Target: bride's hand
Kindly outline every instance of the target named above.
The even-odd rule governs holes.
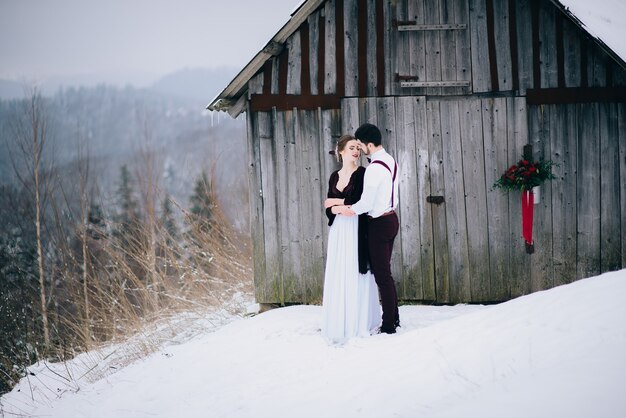
[[[334,198],[327,198],[324,202],[324,208],[326,209],[333,206],[342,205],[344,204],[344,199]]]
[[[345,206],[341,205],[343,206],[333,206],[333,209],[331,209],[332,213],[336,214],[337,215],[352,216],[356,214],[352,211],[350,206]]]
[[[342,215],[347,216],[353,216],[357,214],[351,209],[351,206],[344,206],[342,211],[341,212]]]

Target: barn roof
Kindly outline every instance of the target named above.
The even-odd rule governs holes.
[[[580,26],[584,30],[599,42],[605,48],[606,52],[622,65],[626,69],[626,2],[622,0],[551,0],[556,4]]]
[[[304,0],[295,10],[291,15],[289,20],[283,26],[266,45],[263,49],[256,54],[252,59],[225,88],[222,92],[215,97],[207,107],[208,110],[228,111],[231,116],[235,117],[245,110],[244,107],[245,103],[244,99],[248,81],[256,74],[269,59],[280,54],[286,41],[315,10],[326,1],[324,0]]]
[[[549,0],[568,16],[584,31],[597,41],[600,46],[617,62],[626,69],[626,2],[622,0]],[[322,5],[326,0],[303,0],[283,26],[266,45],[210,103],[206,108],[215,111],[227,111],[232,117],[236,117],[245,110],[247,85],[248,81],[260,71],[264,64],[271,58],[280,54],[287,40],[313,12]]]

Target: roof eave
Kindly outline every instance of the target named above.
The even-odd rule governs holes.
[[[230,107],[239,102],[240,97],[247,92],[247,85],[249,81],[262,67],[268,59],[279,54],[287,40],[308,17],[312,13],[326,0],[307,0],[296,10],[289,20],[267,44],[262,50],[255,55],[252,59],[224,89],[211,101],[207,107],[208,110],[219,111],[228,111],[231,116],[236,117],[245,110],[245,106],[237,106],[237,112],[229,112]]]

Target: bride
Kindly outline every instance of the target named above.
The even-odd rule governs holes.
[[[323,300],[322,335],[331,343],[342,343],[355,336],[367,336],[373,333],[380,324],[381,314],[377,286],[368,264],[366,227],[367,223],[366,215],[356,216],[344,216],[347,206],[359,201],[362,192],[365,168],[357,165],[360,155],[360,148],[356,139],[349,135],[344,135],[338,140],[335,155],[342,164],[342,168],[332,173],[329,180],[328,198],[324,203],[329,221],[328,249],[324,283]]]

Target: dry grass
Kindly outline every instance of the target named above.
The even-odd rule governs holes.
[[[253,300],[253,279],[250,237],[235,230],[218,205],[209,183],[204,191],[211,204],[211,220],[204,219],[172,201],[182,231],[172,233],[154,209],[161,197],[155,190],[142,205],[142,213],[129,225],[116,224],[109,219],[103,219],[104,223],[87,223],[84,215],[65,218],[71,205],[66,198],[67,208],[54,207],[56,227],[50,228],[54,233],[52,256],[47,257],[46,312],[49,316],[51,345],[38,342],[39,320],[35,309],[28,325],[33,336],[23,336],[23,353],[15,353],[17,345],[5,347],[0,363],[0,381],[5,389],[13,387],[24,374],[25,367],[37,360],[58,363],[75,358],[74,364],[83,364],[79,370],[55,371],[69,381],[80,379],[95,380],[155,351],[165,343],[183,338],[213,327],[236,315],[245,312],[245,306]],[[20,300],[24,304],[33,305],[34,300]],[[81,201],[81,208],[85,209],[87,202]],[[73,230],[69,222],[76,222]]]
[[[177,344],[203,332],[208,332],[244,313],[246,307],[253,299],[250,238],[232,229],[219,209],[215,207],[212,221],[208,224],[194,221],[189,213],[185,213],[191,226],[183,238],[174,239],[159,225],[154,230],[158,238],[153,246],[146,245],[146,240],[139,238],[147,230],[139,231],[134,239],[123,241],[101,231],[95,231],[100,238],[90,243],[90,266],[87,287],[81,282],[82,272],[70,265],[63,274],[65,284],[55,297],[67,299],[55,316],[55,335],[59,336],[53,355],[31,367],[36,372],[22,381],[21,389],[30,393],[28,403],[48,402],[68,391],[78,392],[85,383],[97,381],[158,350],[169,344]],[[0,417],[9,411],[28,411],[28,405],[0,405]],[[76,259],[74,264],[82,266],[82,260]]]
[[[131,240],[123,240],[109,236],[90,243],[91,261],[88,277],[88,286],[84,286],[75,274],[67,278],[64,290],[71,303],[58,316],[58,332],[66,336],[57,347],[56,358],[62,361],[79,356],[82,372],[68,372],[66,378],[75,379],[77,375],[89,381],[96,380],[138,359],[143,358],[169,342],[178,341],[218,325],[235,315],[242,315],[247,304],[252,301],[253,286],[249,237],[234,230],[219,209],[215,206],[211,223],[197,222],[189,212],[184,214],[190,226],[183,239],[171,237],[161,225],[153,225],[157,238],[154,245],[146,245],[147,226],[143,226]],[[95,231],[102,238],[105,231]]]

